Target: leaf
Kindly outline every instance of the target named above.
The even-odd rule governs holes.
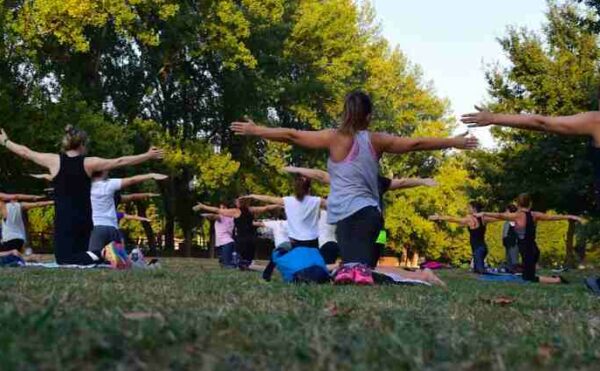
[[[505,306],[507,306],[513,303],[516,299],[510,297],[504,296],[499,296],[490,300],[490,303],[494,305]]]

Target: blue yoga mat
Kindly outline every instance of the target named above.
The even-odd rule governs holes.
[[[527,283],[528,281],[523,280],[521,276],[515,275],[480,275],[478,279],[482,281],[493,282],[508,282],[523,283]]]

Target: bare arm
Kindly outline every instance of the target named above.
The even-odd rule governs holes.
[[[0,199],[4,200],[5,201],[37,201],[45,198],[45,196],[28,195],[24,194],[12,194],[0,193]]]
[[[266,228],[266,226],[264,222],[260,221],[254,221],[253,224],[254,227],[261,228]]]
[[[150,174],[139,175],[128,178],[121,179],[121,189],[129,187],[146,181],[153,180],[160,181],[164,180],[169,177],[166,175],[155,173],[148,173]]]
[[[433,215],[429,217],[429,220],[434,221],[443,221],[451,223],[458,224],[464,226],[468,226],[469,224],[469,220],[465,218],[437,215]]]
[[[515,221],[518,219],[519,215],[518,213],[500,213],[484,212],[479,214],[475,216],[486,218],[499,220],[506,221]]]
[[[501,222],[505,221],[505,220],[497,218],[495,218],[487,216],[488,217],[483,217],[483,221],[488,224],[490,223]]]
[[[56,154],[36,152],[25,146],[13,142],[9,140],[7,135],[3,129],[0,129],[0,145],[2,145],[15,154],[20,157],[33,162],[48,169],[50,173],[56,175],[59,169],[59,156]]]
[[[156,197],[160,197],[160,194],[154,193],[135,193],[133,194],[121,195],[121,202],[128,202],[135,201],[144,200]]]
[[[273,128],[256,125],[253,121],[247,122],[233,122],[230,127],[236,135],[253,136],[257,136],[268,140],[293,144],[304,147],[314,149],[328,149],[333,135],[333,130],[309,131],[304,131],[287,128]]]
[[[51,174],[28,174],[32,177],[38,179],[45,180],[49,182],[53,180],[53,178]]]
[[[252,194],[250,195],[240,197],[242,198],[251,199],[265,203],[266,203],[283,206],[284,204],[284,199],[280,197],[271,196],[263,195],[256,195]]]
[[[586,220],[578,216],[572,215],[551,215],[543,213],[538,212],[534,212],[532,213],[536,221],[573,221],[581,223],[584,223]]]
[[[268,212],[282,209],[282,205],[275,204],[273,205],[269,205],[261,207],[250,207],[249,209],[252,214],[257,215]]]
[[[371,138],[375,150],[379,153],[388,153],[399,154],[416,151],[438,150],[451,148],[464,149],[475,149],[478,145],[478,140],[473,137],[467,137],[465,132],[465,135],[449,138],[429,138],[425,137],[421,138],[410,138],[402,137],[381,133],[374,133]]]
[[[594,135],[600,122],[600,112],[586,112],[570,116],[558,116],[554,117],[532,114],[533,115],[521,114],[507,114],[487,112],[476,106],[478,112],[466,114],[461,117],[461,122],[469,124],[470,127],[482,127],[492,125],[502,126],[535,131],[542,131],[566,135]]]
[[[216,214],[208,213],[204,213],[200,215],[206,219],[215,221],[220,220],[220,215]]]
[[[324,184],[330,184],[330,179],[329,174],[325,171],[317,169],[304,168],[298,167],[293,167],[285,167],[283,171],[294,174],[298,174],[310,179],[317,181]]]
[[[236,218],[240,216],[241,213],[239,209],[222,209],[215,207],[214,207],[200,203],[199,203],[192,209],[195,211],[203,210],[213,214],[217,214],[223,216]]]
[[[422,186],[431,187],[437,186],[437,182],[431,178],[403,178],[399,179],[392,179],[388,190],[393,190],[413,188]]]
[[[86,158],[84,163],[86,171],[89,175],[98,171],[106,171],[127,166],[137,165],[150,160],[161,159],[164,155],[164,151],[155,147],[151,147],[147,152],[142,154],[122,157],[114,159],[107,159],[96,157],[90,157]]]
[[[125,219],[134,221],[147,222],[151,222],[151,219],[150,219],[146,217],[142,217],[137,215],[125,214],[123,215],[123,219]]]
[[[43,207],[50,206],[54,205],[54,201],[44,201],[42,202],[33,202],[35,203],[25,202],[21,203],[21,205],[22,209],[26,210],[30,210],[35,208],[39,208]]]

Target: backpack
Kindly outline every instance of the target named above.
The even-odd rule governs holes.
[[[319,249],[303,247],[297,247],[288,251],[277,249],[272,253],[272,259],[275,264],[277,269],[281,272],[284,281],[290,283],[324,283],[330,281],[330,276],[323,258],[320,253]]]

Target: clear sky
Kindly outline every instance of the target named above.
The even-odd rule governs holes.
[[[538,31],[545,20],[546,0],[373,0],[384,36],[394,45],[398,45],[411,61],[420,65],[426,79],[432,81],[438,95],[449,98],[455,115],[471,111],[474,104],[485,101],[487,88],[484,78],[485,65],[497,62],[507,66],[507,61],[496,39],[505,35],[507,26],[524,26]],[[473,131],[487,147],[493,145],[493,141],[487,130],[478,129]]]

